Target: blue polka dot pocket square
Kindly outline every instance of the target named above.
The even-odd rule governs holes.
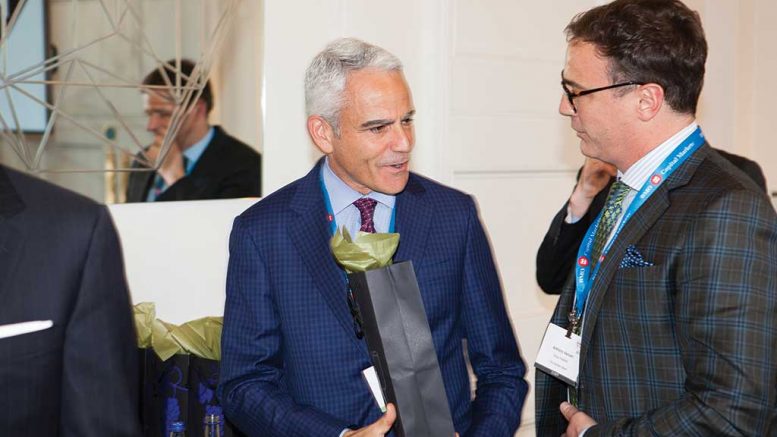
[[[625,268],[646,267],[653,266],[654,264],[644,259],[642,255],[638,250],[635,245],[629,245],[626,250],[626,253],[619,266],[619,268]]]

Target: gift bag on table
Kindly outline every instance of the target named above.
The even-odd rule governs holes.
[[[221,437],[244,436],[225,419],[215,393],[219,378],[220,340],[222,322],[221,318],[212,317],[195,320],[178,326],[155,319],[154,305],[150,303],[142,303],[135,306],[135,317],[138,334],[139,355],[141,375],[140,382],[140,408],[143,433],[144,437],[167,437],[166,430],[170,423],[180,420],[186,424],[186,437],[199,437],[204,435],[204,419],[210,415],[221,417]]]

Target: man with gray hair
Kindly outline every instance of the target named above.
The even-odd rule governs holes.
[[[408,171],[414,140],[414,105],[399,60],[387,51],[355,39],[336,40],[315,57],[306,74],[307,129],[314,143],[325,155],[306,176],[280,189],[236,218],[231,236],[219,395],[227,416],[250,436],[381,436],[389,432],[396,417],[393,405],[382,415],[361,372],[372,366],[365,342],[355,329],[349,310],[346,277],[330,253],[329,240],[338,227],[351,232],[399,232],[402,239],[394,261],[413,260],[456,432],[462,436],[512,436],[517,428],[526,391],[525,371],[507,315],[490,248],[471,197]],[[463,341],[478,382],[476,396],[472,399]]]

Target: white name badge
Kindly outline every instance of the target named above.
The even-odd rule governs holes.
[[[368,368],[363,370],[362,373],[373,395],[376,402],[383,413],[387,411],[386,407],[386,403],[383,395],[381,385],[377,374],[374,365]]]
[[[566,329],[552,323],[547,328],[535,362],[535,367],[544,372],[563,381],[569,385],[576,387],[577,383],[579,368],[581,337],[574,333],[568,338]]]

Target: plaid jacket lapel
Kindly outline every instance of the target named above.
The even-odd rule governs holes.
[[[669,193],[676,188],[686,185],[709,152],[709,146],[705,144],[669,177],[629,221],[611,247],[607,259],[603,262],[589,296],[585,311],[585,319],[582,333],[580,370],[584,368],[586,358],[589,350],[592,334],[597,322],[599,312],[621,260],[625,254],[627,247],[638,242],[659,219],[670,206]],[[574,282],[570,285],[574,287]]]

